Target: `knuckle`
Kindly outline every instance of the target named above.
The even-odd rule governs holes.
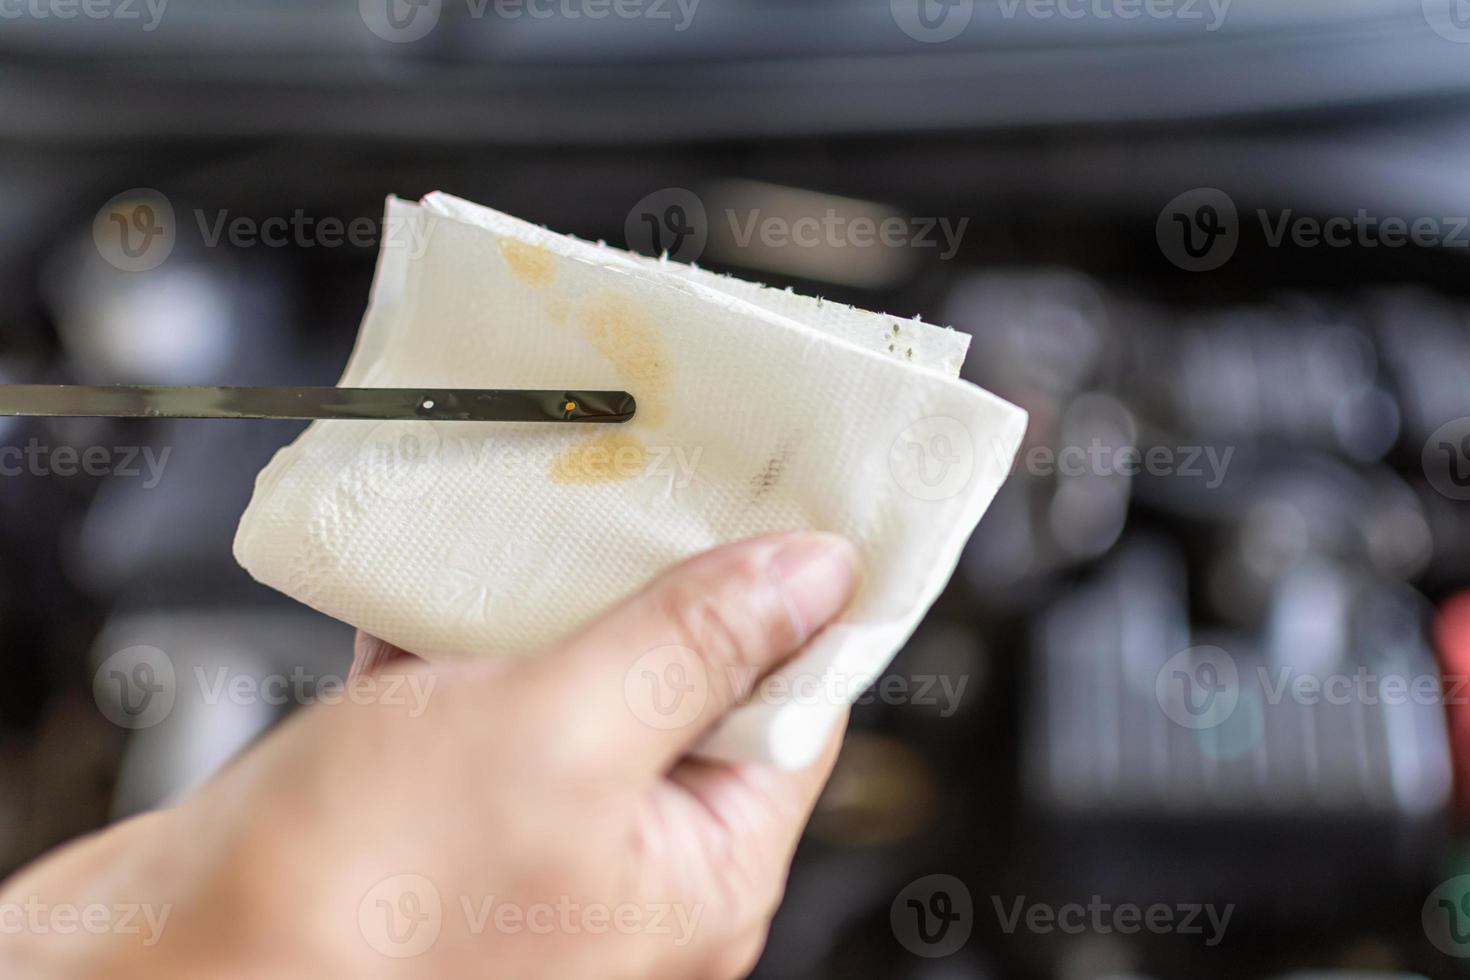
[[[679,643],[693,651],[712,678],[723,675],[727,670],[753,664],[758,654],[755,634],[750,622],[750,602],[737,594],[729,595],[733,590],[714,590],[680,585],[671,589],[667,597],[667,613]]]
[[[670,574],[644,597],[652,605],[648,612],[660,624],[669,644],[683,647],[691,669],[700,673],[713,704],[721,708],[745,702],[774,663],[795,648],[801,637],[796,615],[769,572],[765,553],[757,548],[706,556]]]

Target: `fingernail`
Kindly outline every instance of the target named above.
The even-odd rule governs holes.
[[[804,532],[792,537],[775,552],[770,561],[770,569],[790,608],[803,641],[844,608],[852,594],[856,575],[856,553],[849,541],[837,535],[817,532]]]

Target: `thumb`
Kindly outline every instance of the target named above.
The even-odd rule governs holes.
[[[846,606],[856,586],[856,552],[844,539],[831,534],[803,531],[768,535],[718,547],[670,569],[642,591],[582,631],[561,649],[527,664],[521,681],[537,689],[526,695],[565,722],[559,736],[570,740],[570,755],[661,777],[768,672],[800,649],[806,641]]]

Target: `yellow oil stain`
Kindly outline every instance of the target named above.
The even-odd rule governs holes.
[[[646,426],[659,426],[666,418],[668,409],[669,363],[658,326],[634,301],[620,294],[608,294],[588,302],[579,312],[579,324],[597,351],[611,363],[624,387],[635,395],[638,403],[636,422]]]
[[[543,288],[549,286],[555,277],[555,257],[545,249],[512,239],[500,238],[497,243],[500,251],[514,277],[523,283],[534,288]]]
[[[566,322],[569,316],[569,309],[566,301],[557,297],[552,296],[546,298],[543,309],[546,317],[552,323],[561,324]]]
[[[632,299],[612,292],[591,299],[578,309],[577,324],[596,350],[612,365],[623,387],[634,394],[638,402],[637,415],[631,424],[641,429],[662,424],[668,415],[669,364],[658,325]],[[645,471],[648,453],[642,439],[621,427],[620,431],[592,436],[565,450],[551,465],[551,480],[563,484],[595,484],[630,479]]]
[[[625,433],[612,433],[589,438],[563,452],[553,462],[549,476],[554,483],[585,485],[612,482],[633,478],[643,472],[647,466],[648,452],[639,437]]]

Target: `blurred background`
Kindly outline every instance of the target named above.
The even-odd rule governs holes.
[[[855,716],[847,747],[802,848],[758,978],[1456,977],[1470,953],[1469,855],[1457,836],[1456,778],[1470,758],[1470,127],[1470,7],[1459,0],[647,0],[400,0],[245,2],[27,0],[0,6],[1,381],[333,384],[350,350],[374,268],[383,198],[443,190],[567,232],[874,309],[955,326],[975,336],[964,376],[1029,409],[1028,444],[938,605]],[[350,663],[351,631],[254,584],[233,562],[229,543],[257,471],[299,425],[5,419],[0,438],[0,873],[63,840],[184,793]],[[164,650],[175,677],[164,711],[132,712],[108,659],[139,646]],[[207,699],[208,685],[235,677],[300,679],[277,697]]]

